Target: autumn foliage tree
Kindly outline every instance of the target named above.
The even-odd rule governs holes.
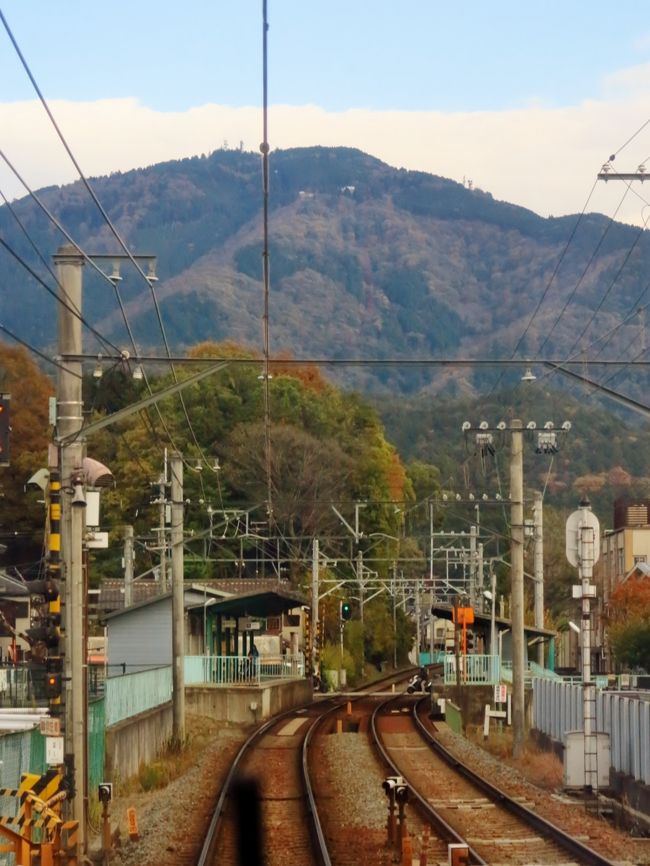
[[[25,571],[38,567],[44,533],[44,509],[35,493],[26,491],[26,482],[37,470],[47,465],[47,449],[49,436],[48,417],[49,398],[55,393],[53,383],[36,365],[23,348],[0,344],[0,390],[11,395],[10,466],[0,468],[0,539],[8,547],[3,561]]]
[[[609,624],[608,631],[610,643],[616,659],[619,664],[631,669],[640,668],[650,672],[650,580],[646,577],[630,577],[615,588],[610,597],[608,618]]]

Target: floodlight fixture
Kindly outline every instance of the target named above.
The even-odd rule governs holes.
[[[535,381],[537,377],[535,376],[530,367],[527,367],[523,376],[521,377],[521,381],[528,382]]]

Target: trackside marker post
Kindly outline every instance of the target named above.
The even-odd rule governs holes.
[[[138,841],[140,837],[139,836],[136,809],[130,806],[127,810],[127,821],[128,835],[132,841]]]

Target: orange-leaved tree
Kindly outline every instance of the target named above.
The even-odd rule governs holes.
[[[611,594],[608,610],[608,630],[611,647],[618,663],[630,669],[641,668],[650,671],[650,577],[633,576],[618,585]]]

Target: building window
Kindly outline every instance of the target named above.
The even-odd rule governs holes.
[[[634,563],[635,566],[639,563],[646,563],[647,561],[647,556],[645,555],[636,555],[633,557]]]
[[[617,574],[621,576],[624,572],[624,551],[622,547],[617,550]]]

